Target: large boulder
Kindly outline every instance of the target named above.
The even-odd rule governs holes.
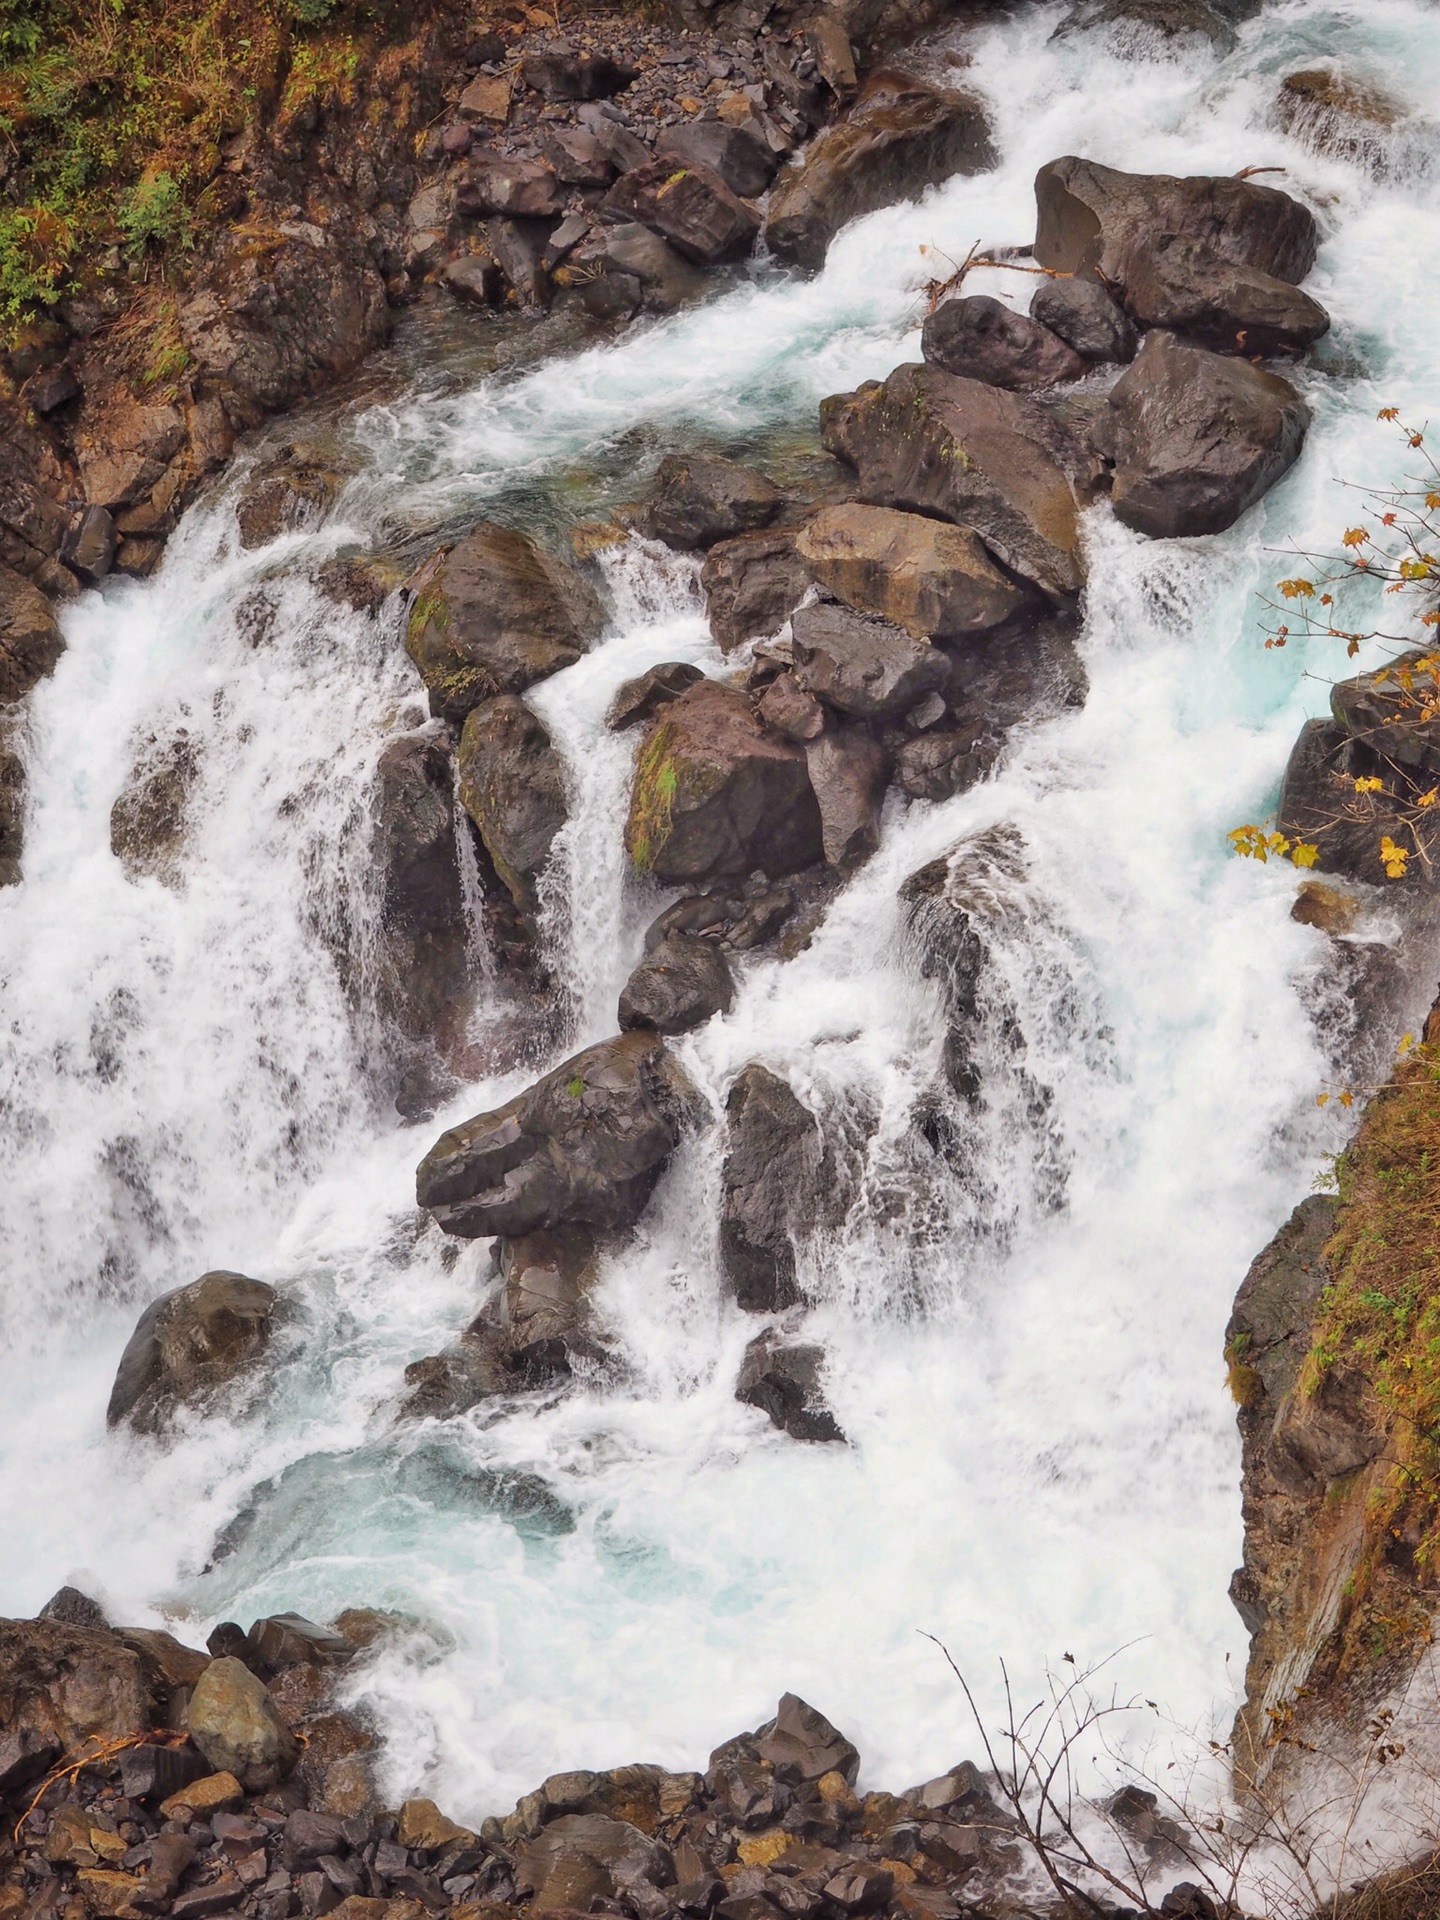
[[[543,161],[487,150],[473,154],[456,181],[456,202],[461,211],[471,215],[490,214],[536,218],[555,215],[563,211],[567,195],[554,170]]]
[[[657,139],[655,149],[657,159],[703,167],[720,177],[731,192],[742,198],[755,198],[766,192],[774,179],[779,158],[744,128],[716,120],[692,120],[664,130]]]
[[[625,843],[634,866],[664,882],[698,881],[760,869],[772,876],[793,872],[821,858],[821,821],[801,749],[765,730],[748,695],[738,688],[705,680],[667,705],[649,728],[636,763]]]
[[[273,1787],[295,1769],[301,1748],[278,1711],[265,1685],[240,1659],[227,1657],[212,1660],[196,1683],[188,1704],[187,1721],[190,1738],[216,1772],[229,1772],[250,1793]]]
[[[1385,666],[1332,685],[1330,703],[1334,722],[1369,752],[1387,764],[1387,771],[1399,772],[1430,787],[1440,773],[1440,714],[1436,714],[1440,683],[1433,652],[1413,650],[1395,658]]]
[[[404,1032],[416,1037],[433,1035],[463,996],[468,973],[468,928],[457,847],[453,768],[445,742],[432,730],[396,737],[382,749],[376,772],[373,856],[380,881],[385,1007]]]
[[[417,1169],[417,1200],[446,1231],[462,1237],[513,1236],[576,1223],[605,1229],[627,1226],[637,1220],[683,1130],[699,1113],[699,1096],[655,1033],[639,1029],[582,1051],[496,1110],[484,1113],[444,1133]]]
[[[1253,266],[1228,262],[1208,242],[1181,234],[1161,233],[1137,242],[1127,251],[1124,278],[1126,307],[1142,327],[1171,329],[1217,351],[1255,356],[1303,350],[1329,331],[1329,316],[1320,304],[1291,283]]]
[[[532,913],[539,904],[538,886],[555,838],[568,816],[564,766],[542,722],[520,699],[507,695],[476,706],[466,718],[457,755],[458,791],[462,805],[477,827],[496,870],[518,907]]]
[[[727,959],[715,941],[673,931],[643,957],[631,974],[619,999],[619,1023],[622,1029],[648,1028],[665,1035],[686,1033],[721,1012],[728,1012],[734,1000],[734,981]]]
[[[572,1225],[540,1230],[499,1242],[500,1273],[504,1284],[500,1302],[504,1357],[507,1367],[528,1385],[569,1372],[575,1359],[592,1357],[598,1350],[588,1327],[588,1298],[597,1274],[596,1240],[587,1228]]]
[[[1240,359],[1216,355],[1158,331],[1148,335],[1139,355],[1110,392],[1107,412],[1096,425],[1096,442],[1114,462],[1112,506],[1123,523],[1154,538],[1211,534],[1226,530],[1288,470],[1300,453],[1311,414],[1307,405],[1287,380]]]
[[[726,1105],[727,1139],[722,1176],[720,1251],[723,1273],[738,1304],[749,1312],[776,1312],[797,1303],[801,1297],[796,1274],[796,1243],[830,1219],[833,1188],[827,1180],[827,1156],[819,1123],[784,1079],[754,1061],[741,1070],[729,1092]]]
[[[864,725],[828,725],[822,734],[805,746],[807,769],[820,813],[824,859],[829,866],[850,870],[877,850],[880,838],[880,816],[891,767],[885,750]]]
[[[777,529],[752,532],[719,542],[710,549],[701,573],[701,584],[707,598],[707,612],[712,636],[723,652],[731,652],[749,640],[775,634],[812,586],[808,564],[798,556],[794,533]]]
[[[987,631],[1014,615],[1027,600],[1026,591],[997,567],[973,531],[925,516],[877,506],[846,504],[823,509],[797,534],[796,550],[824,589],[854,608],[883,617],[918,638],[950,638]]]
[[[635,519],[639,532],[682,550],[709,548],[718,541],[768,525],[779,511],[784,496],[765,475],[719,455],[667,455],[659,464],[650,495]]]
[[[705,276],[657,233],[635,220],[612,228],[593,230],[591,236],[577,247],[554,275],[555,282],[598,318],[628,317],[639,310],[669,312],[704,292]]]
[[[1055,415],[1021,395],[912,362],[896,369],[886,381],[828,401],[822,406],[822,435],[828,448],[857,469],[862,501],[937,516],[973,529],[1004,566],[1056,598],[1074,595],[1083,583],[1078,516],[1098,481],[1098,468],[1091,454]]]
[[[569,1813],[552,1820],[517,1849],[514,1869],[515,1885],[532,1913],[586,1913],[599,1906],[615,1907],[622,1902],[639,1912],[658,1912],[665,1906],[657,1890],[675,1883],[675,1867],[667,1848],[629,1823],[594,1813]]]
[[[1433,874],[1440,859],[1440,809],[1420,809],[1414,804],[1422,789],[1420,782],[1393,764],[1388,765],[1365,742],[1334,721],[1317,719],[1305,724],[1293,748],[1282,781],[1276,816],[1276,829],[1293,841],[1318,847],[1317,869],[1373,884],[1389,884],[1380,844],[1387,837],[1410,855],[1401,881],[1415,884]],[[1434,784],[1434,774],[1422,776],[1426,787]]]
[[[1021,315],[991,296],[975,295],[944,300],[927,317],[922,330],[922,355],[927,362],[951,373],[1018,391],[1031,391],[1082,377],[1088,369],[1086,360],[1039,320]]]
[[[1278,189],[1235,177],[1144,175],[1126,173],[1089,160],[1066,156],[1041,167],[1035,182],[1038,217],[1034,256],[1043,267],[1123,286],[1126,259],[1135,243],[1167,232],[1205,241],[1224,262],[1254,268],[1295,284],[1303,279],[1314,263],[1319,238],[1315,219],[1306,207]]]
[[[699,266],[712,266],[748,254],[759,230],[759,217],[752,206],[733,192],[719,175],[704,165],[658,158],[621,175],[606,197],[605,210],[621,218],[636,221],[661,236],[685,259]]]
[[[161,1296],[144,1311],[121,1357],[107,1409],[107,1424],[114,1426],[125,1420],[141,1431],[158,1431],[180,1405],[199,1405],[213,1393],[241,1378],[255,1365],[270,1339],[278,1298],[275,1288],[237,1273],[217,1270]]]
[[[149,1709],[141,1659],[108,1631],[47,1619],[0,1621],[0,1799],[16,1801],[53,1766],[145,1732]]]
[[[8,567],[0,566],[0,706],[11,704],[24,696],[39,680],[50,675],[66,645],[46,595],[28,579]]]
[[[517,692],[577,661],[601,632],[605,618],[597,596],[581,576],[517,530],[485,521],[458,544],[431,557],[414,577],[406,646],[430,692],[432,711],[458,722],[482,700]]]
[[[943,88],[912,74],[886,68],[869,76],[846,115],[811,141],[798,165],[784,174],[772,192],[763,233],[771,252],[784,263],[812,271],[822,266],[832,237],[850,221],[918,194],[959,172],[978,173],[996,163],[986,112],[976,96]]]
[[[1088,363],[1130,362],[1139,346],[1135,326],[1107,289],[1097,281],[1062,276],[1043,279],[1030,301],[1030,316],[1057,335]]]
[[[869,721],[902,714],[929,693],[945,689],[951,672],[946,656],[928,642],[883,619],[839,605],[822,603],[798,610],[792,623],[795,680],[805,689],[836,711]]]
[[[843,1441],[845,1436],[825,1401],[821,1384],[825,1360],[824,1349],[816,1344],[791,1341],[769,1329],[747,1345],[735,1391],[735,1399],[763,1410],[775,1426],[800,1441],[817,1442]]]

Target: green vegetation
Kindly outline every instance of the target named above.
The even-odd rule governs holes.
[[[1336,1365],[1361,1374],[1392,1430],[1391,1469],[1373,1499],[1367,1530],[1371,1546],[1356,1573],[1351,1603],[1355,1641],[1370,1657],[1424,1626],[1424,1615],[1406,1603],[1406,1593],[1432,1586],[1440,1563],[1440,1047],[1426,1044],[1410,1053],[1370,1104],[1356,1137],[1339,1162],[1341,1211],[1326,1255],[1333,1279],[1322,1296],[1301,1387],[1313,1391]]]
[[[9,163],[0,194],[0,332],[105,274],[154,281],[170,277],[208,226],[237,216],[243,202],[238,182],[225,170],[226,144],[256,119],[280,116],[302,99],[335,87],[343,96],[358,67],[358,45],[388,0],[0,0],[0,152]]]

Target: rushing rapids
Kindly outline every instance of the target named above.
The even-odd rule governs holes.
[[[477,366],[476,322],[411,330],[383,396],[327,406],[308,424],[351,478],[318,527],[245,551],[235,532],[243,471],[189,513],[154,579],[86,595],[66,616],[68,651],[32,704],[26,881],[0,897],[6,1120],[0,1226],[6,1248],[0,1492],[9,1525],[0,1607],[18,1615],[73,1578],[131,1618],[183,1617],[193,1638],[220,1618],[381,1605],[424,1627],[369,1672],[393,1789],[439,1788],[456,1812],[491,1812],[551,1770],[648,1758],[683,1766],[792,1687],[854,1734],[878,1778],[918,1778],[954,1762],[968,1732],[930,1631],[985,1685],[1000,1654],[1030,1690],[1050,1658],[1127,1647],[1114,1670],[1187,1726],[1229,1723],[1245,1636],[1225,1594],[1238,1555],[1237,1446],[1217,1354],[1238,1275],[1339,1137],[1315,1090],[1367,1065],[1351,1048],[1324,936],[1290,921],[1294,870],[1231,861],[1225,830],[1266,813],[1300,719],[1321,705],[1330,658],[1263,650],[1255,617],[1281,545],[1322,544],[1338,515],[1333,478],[1387,479],[1379,405],[1423,418],[1430,367],[1429,168],[1423,4],[1331,8],[1290,0],[1247,25],[1234,53],[1127,62],[1037,12],[939,44],[991,106],[1000,163],[845,230],[811,281],[761,267],[706,303],[596,345]],[[1331,338],[1296,374],[1315,415],[1303,461],[1233,529],[1205,541],[1146,541],[1097,505],[1086,518],[1085,705],[1018,736],[995,778],[944,804],[888,802],[881,844],[796,958],[738,962],[734,1008],[672,1046],[716,1114],[742,1065],[771,1063],[836,1132],[855,1124],[856,1201],[802,1274],[845,1447],[801,1448],[732,1396],[752,1322],[723,1299],[715,1245],[721,1142],[714,1126],[681,1144],[629,1248],[604,1267],[598,1306],[619,1369],[450,1421],[395,1424],[405,1366],[470,1320],[491,1280],[483,1245],[450,1243],[414,1211],[414,1166],[440,1127],[505,1100],[566,1055],[613,1032],[615,1002],[665,895],[628,874],[623,830],[635,736],[603,725],[617,686],[667,659],[720,670],[691,561],[636,538],[604,551],[605,639],[529,696],[565,760],[572,798],[540,909],[562,1013],[515,1042],[477,915],[470,963],[483,990],[466,1087],[421,1126],[396,1116],[364,985],[377,943],[370,796],[385,742],[427,714],[391,600],[372,613],[329,598],[317,563],[361,549],[408,559],[485,514],[554,535],[631,497],[656,450],[704,443],[778,465],[811,445],[816,402],[915,357],[925,283],[971,247],[1029,241],[1036,167],[1065,151],[1130,168],[1191,173],[1277,165],[1324,210],[1325,242],[1308,288],[1334,316]],[[170,1446],[105,1430],[109,1383],[140,1304],[212,1267],[272,1282],[284,1298],[269,1392],[233,1418],[198,1420]],[[971,1041],[988,1098],[946,1171],[916,1153],[910,1118],[937,1078],[943,997],[908,938],[901,883],[964,837],[996,826],[1011,851],[989,876],[991,1000]],[[1319,152],[1273,114],[1277,76],[1325,55],[1379,71],[1414,111],[1377,176],[1364,155]],[[186,735],[188,830],[165,877],[130,877],[110,852],[110,810],[147,743]],[[1430,995],[1415,979],[1375,1021],[1380,1053]],[[1004,272],[984,270],[966,288],[1014,297]]]

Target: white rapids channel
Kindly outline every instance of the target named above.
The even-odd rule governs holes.
[[[1027,1697],[1061,1657],[1120,1654],[1109,1675],[1201,1733],[1229,1726],[1246,1646],[1225,1589],[1240,1552],[1239,1452],[1220,1348],[1231,1299],[1249,1261],[1322,1171],[1342,1118],[1314,1098],[1343,1068],[1331,946],[1290,919],[1295,870],[1233,859],[1226,830],[1266,815],[1301,719],[1323,708],[1333,657],[1263,649],[1257,596],[1285,569],[1271,548],[1332,540],[1346,512],[1336,480],[1387,481],[1398,445],[1376,409],[1425,418],[1436,349],[1433,191],[1423,137],[1381,179],[1291,142],[1268,117],[1279,75],[1331,55],[1405,97],[1420,128],[1440,117],[1433,11],[1423,0],[1279,0],[1221,57],[1125,61],[1088,36],[1050,40],[1055,8],[969,31],[948,48],[993,107],[1001,165],[848,229],[811,282],[759,270],[697,308],[537,366],[458,381],[440,369],[338,423],[357,472],[324,527],[246,554],[235,541],[236,478],[188,514],[151,582],[111,582],[67,611],[68,653],[34,698],[27,746],[33,807],[23,884],[0,895],[0,1242],[4,1248],[0,1423],[0,1613],[30,1614],[67,1579],[95,1592],[116,1619],[174,1622],[192,1640],[223,1618],[368,1604],[412,1614],[427,1631],[366,1669],[365,1689],[386,1730],[385,1787],[435,1793],[457,1817],[504,1810],[552,1770],[650,1760],[688,1768],[795,1689],[858,1742],[866,1783],[900,1788],[970,1754],[975,1741],[933,1633],[993,1703],[1001,1655]],[[720,1128],[682,1149],[602,1295],[623,1381],[447,1423],[395,1428],[402,1369],[469,1321],[489,1280],[483,1243],[453,1257],[414,1213],[413,1168],[441,1127],[510,1095],[535,1069],[481,1083],[419,1126],[378,1110],[324,928],[365,919],[365,823],[380,748],[426,712],[392,617],[350,613],[317,591],[311,563],[328,552],[451,528],[516,502],[563,528],[568,489],[638,426],[654,446],[744,443],[813,420],[817,400],[913,357],[933,256],[1030,237],[1036,166],[1070,151],[1136,170],[1225,173],[1271,165],[1319,207],[1327,236],[1310,285],[1336,327],[1303,381],[1316,415],[1299,467],[1226,536],[1152,544],[1091,512],[1085,706],[1017,738],[996,777],[941,807],[890,801],[882,844],[798,959],[747,963],[734,1012],[675,1045],[714,1103],[746,1060],[770,1063],[815,1107],[865,1104],[878,1194],[939,1056],[940,1006],[898,940],[898,883],[975,828],[1010,821],[1028,844],[1030,914],[1000,953],[1034,1072],[1052,1089],[1043,1144],[998,1124],[932,1208],[932,1233],[908,1256],[875,1203],[811,1265],[812,1329],[830,1351],[828,1392],[851,1446],[801,1447],[731,1397],[751,1321],[722,1299],[714,1240]],[[532,697],[567,757],[575,795],[551,918],[582,1045],[612,1030],[615,996],[663,899],[626,878],[620,838],[633,734],[607,735],[600,716],[619,681],[664,658],[718,670],[690,564],[636,543],[609,557],[610,637]],[[278,1283],[296,1309],[270,1389],[244,1418],[198,1420],[172,1445],[106,1432],[103,1411],[118,1355],[143,1303],[215,1266]],[[109,851],[109,811],[145,738],[185,725],[200,765],[178,886],[128,879]],[[1420,969],[1379,1042],[1387,1048],[1434,988]],[[968,284],[1024,304],[1030,283],[994,271]],[[1041,1161],[1065,1183],[1059,1210],[1036,1195]]]

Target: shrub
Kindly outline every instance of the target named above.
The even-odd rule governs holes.
[[[190,222],[179,185],[170,173],[162,171],[140,181],[123,199],[117,212],[117,220],[127,252],[138,260],[151,242],[166,247],[177,245],[187,251],[192,244]]]

